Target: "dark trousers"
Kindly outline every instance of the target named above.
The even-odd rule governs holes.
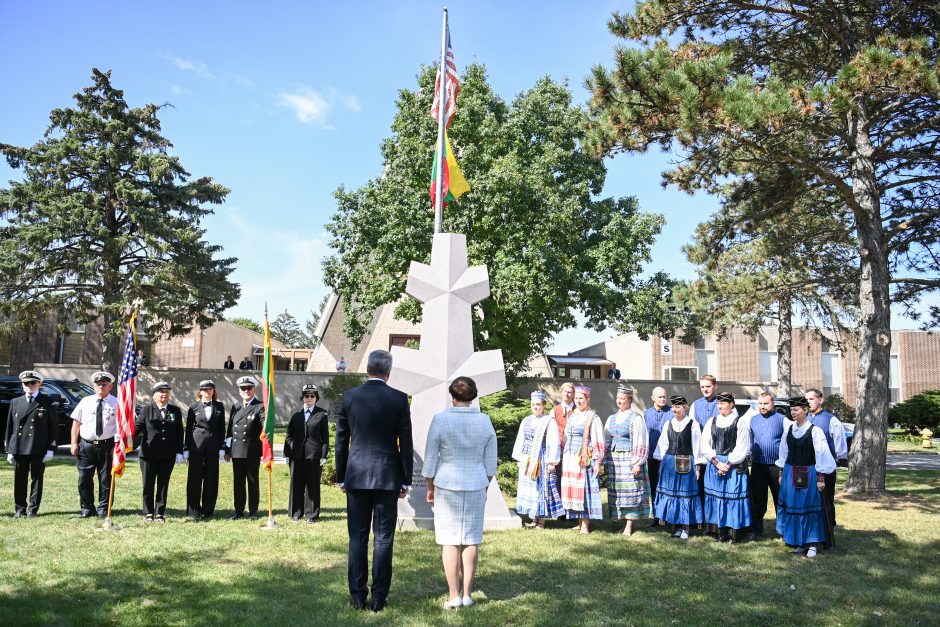
[[[232,458],[234,482],[234,511],[240,514],[244,513],[246,500],[246,483],[247,485],[247,494],[248,510],[251,515],[257,514],[259,499],[259,475],[260,457],[252,458]]]
[[[707,465],[696,465],[699,471],[699,475],[697,480],[699,491],[699,495],[703,505],[703,510],[704,512],[705,492],[704,483],[707,467]]]
[[[398,492],[394,490],[347,490],[347,523],[349,539],[348,562],[348,582],[350,594],[353,600],[365,602],[367,591],[368,560],[367,555],[370,526],[374,535],[372,563],[372,585],[371,589],[373,602],[384,602],[387,598],[392,578],[392,560],[394,537],[396,528]]]
[[[147,515],[165,517],[169,481],[175,464],[175,457],[148,459],[139,458],[143,487],[143,513]]]
[[[14,497],[15,513],[34,515],[38,513],[42,495],[43,483],[43,477],[45,466],[42,460],[43,454],[34,455],[14,454]],[[27,508],[27,483],[30,487],[28,509]]]
[[[297,520],[303,517],[309,520],[316,520],[320,514],[320,488],[321,468],[319,459],[296,459],[290,461],[289,513],[292,519]]]
[[[115,440],[111,440],[95,443],[80,439],[77,459],[78,477],[78,488],[82,513],[90,513],[97,510],[99,517],[107,514],[108,501],[111,482],[112,457]],[[93,478],[96,473],[98,477],[99,497],[96,509],[94,502],[94,491]]]
[[[651,493],[651,502],[655,503],[656,490],[658,485],[658,481],[660,464],[660,460],[653,459],[651,455],[647,461],[648,470]]]
[[[759,534],[763,534],[763,520],[766,514],[768,506],[767,494],[769,489],[772,497],[775,510],[777,506],[779,494],[779,467],[774,464],[764,464],[752,463],[750,473],[750,489],[752,513],[752,531]]]
[[[823,492],[822,497],[826,499],[829,505],[830,521],[834,528],[836,524],[835,509],[835,502],[834,502],[836,482],[836,472],[833,472],[826,475],[825,482],[825,488]]]
[[[219,453],[215,450],[210,450],[203,453],[196,451],[190,451],[188,463],[187,490],[187,513],[191,516],[213,516],[218,492],[219,464]]]

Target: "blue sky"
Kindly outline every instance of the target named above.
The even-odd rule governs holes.
[[[418,66],[434,62],[439,53],[442,4],[416,1],[341,3],[309,2],[49,2],[0,2],[0,37],[8,54],[0,69],[6,96],[0,100],[0,142],[27,146],[39,140],[53,108],[73,105],[72,95],[91,83],[91,67],[113,70],[112,79],[131,105],[171,103],[160,115],[164,133],[192,176],[209,175],[232,190],[225,204],[203,223],[209,239],[240,259],[233,279],[242,286],[242,299],[227,315],[262,319],[265,300],[273,316],[286,308],[303,322],[325,293],[319,261],[329,253],[324,225],[336,207],[331,194],[340,184],[353,189],[381,173],[379,142],[389,135],[398,90],[414,88]],[[545,75],[568,80],[578,102],[587,100],[583,80],[595,63],[610,64],[616,40],[605,27],[611,12],[631,6],[624,2],[479,2],[449,1],[452,40],[459,71],[472,60],[486,65],[493,88],[507,100]],[[682,278],[694,275],[679,248],[689,240],[695,225],[719,207],[716,199],[703,195],[691,196],[660,186],[660,172],[668,166],[669,155],[654,153],[609,159],[605,196],[637,195],[642,210],[665,214],[668,223],[655,244],[649,270],[664,270]],[[558,336],[550,352],[567,352],[613,334],[574,329]],[[0,163],[1,184],[19,175]]]

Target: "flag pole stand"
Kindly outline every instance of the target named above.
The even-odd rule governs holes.
[[[276,522],[273,515],[273,500],[272,489],[273,485],[272,472],[273,459],[271,464],[267,466],[268,484],[268,503],[269,515],[267,521],[261,528],[264,530],[272,530],[281,527]]]
[[[102,524],[100,528],[101,531],[111,532],[119,530],[120,528],[112,522],[112,509],[116,478],[112,472],[109,493],[109,497],[107,515],[105,520]]]

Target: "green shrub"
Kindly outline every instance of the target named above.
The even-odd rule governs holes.
[[[331,421],[329,424],[329,434],[330,445],[326,463],[322,467],[320,485],[332,485],[336,483],[335,443],[335,434],[336,428],[335,423]]]
[[[516,461],[509,460],[499,464],[497,470],[497,480],[500,488],[503,494],[509,496],[513,496],[517,493],[518,477],[518,465]]]
[[[898,424],[911,432],[916,432],[925,427],[936,431],[940,423],[940,390],[932,390],[924,392],[891,407],[889,416],[890,422]]]
[[[481,411],[489,415],[497,435],[498,456],[499,462],[508,462],[511,458],[511,454],[521,421],[531,414],[529,400],[520,398],[510,391],[504,390],[480,399]]]
[[[362,375],[349,373],[342,373],[334,376],[326,386],[319,392],[325,400],[329,402],[329,412],[330,416],[335,416],[340,406],[343,393],[346,391],[364,383],[365,379]]]
[[[841,394],[832,394],[824,400],[823,409],[835,415],[841,422],[856,423],[856,412],[854,408],[846,402]]]

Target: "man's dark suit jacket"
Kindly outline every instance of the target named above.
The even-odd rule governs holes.
[[[34,400],[25,395],[17,397],[10,403],[5,436],[5,446],[7,454],[30,455],[43,455],[49,450],[56,450],[58,431],[58,415],[49,396],[40,392]]]
[[[390,387],[383,381],[371,380],[344,393],[338,414],[336,436],[336,479],[348,490],[401,490],[403,485],[411,485],[413,468],[413,448],[410,410],[406,394]]]

